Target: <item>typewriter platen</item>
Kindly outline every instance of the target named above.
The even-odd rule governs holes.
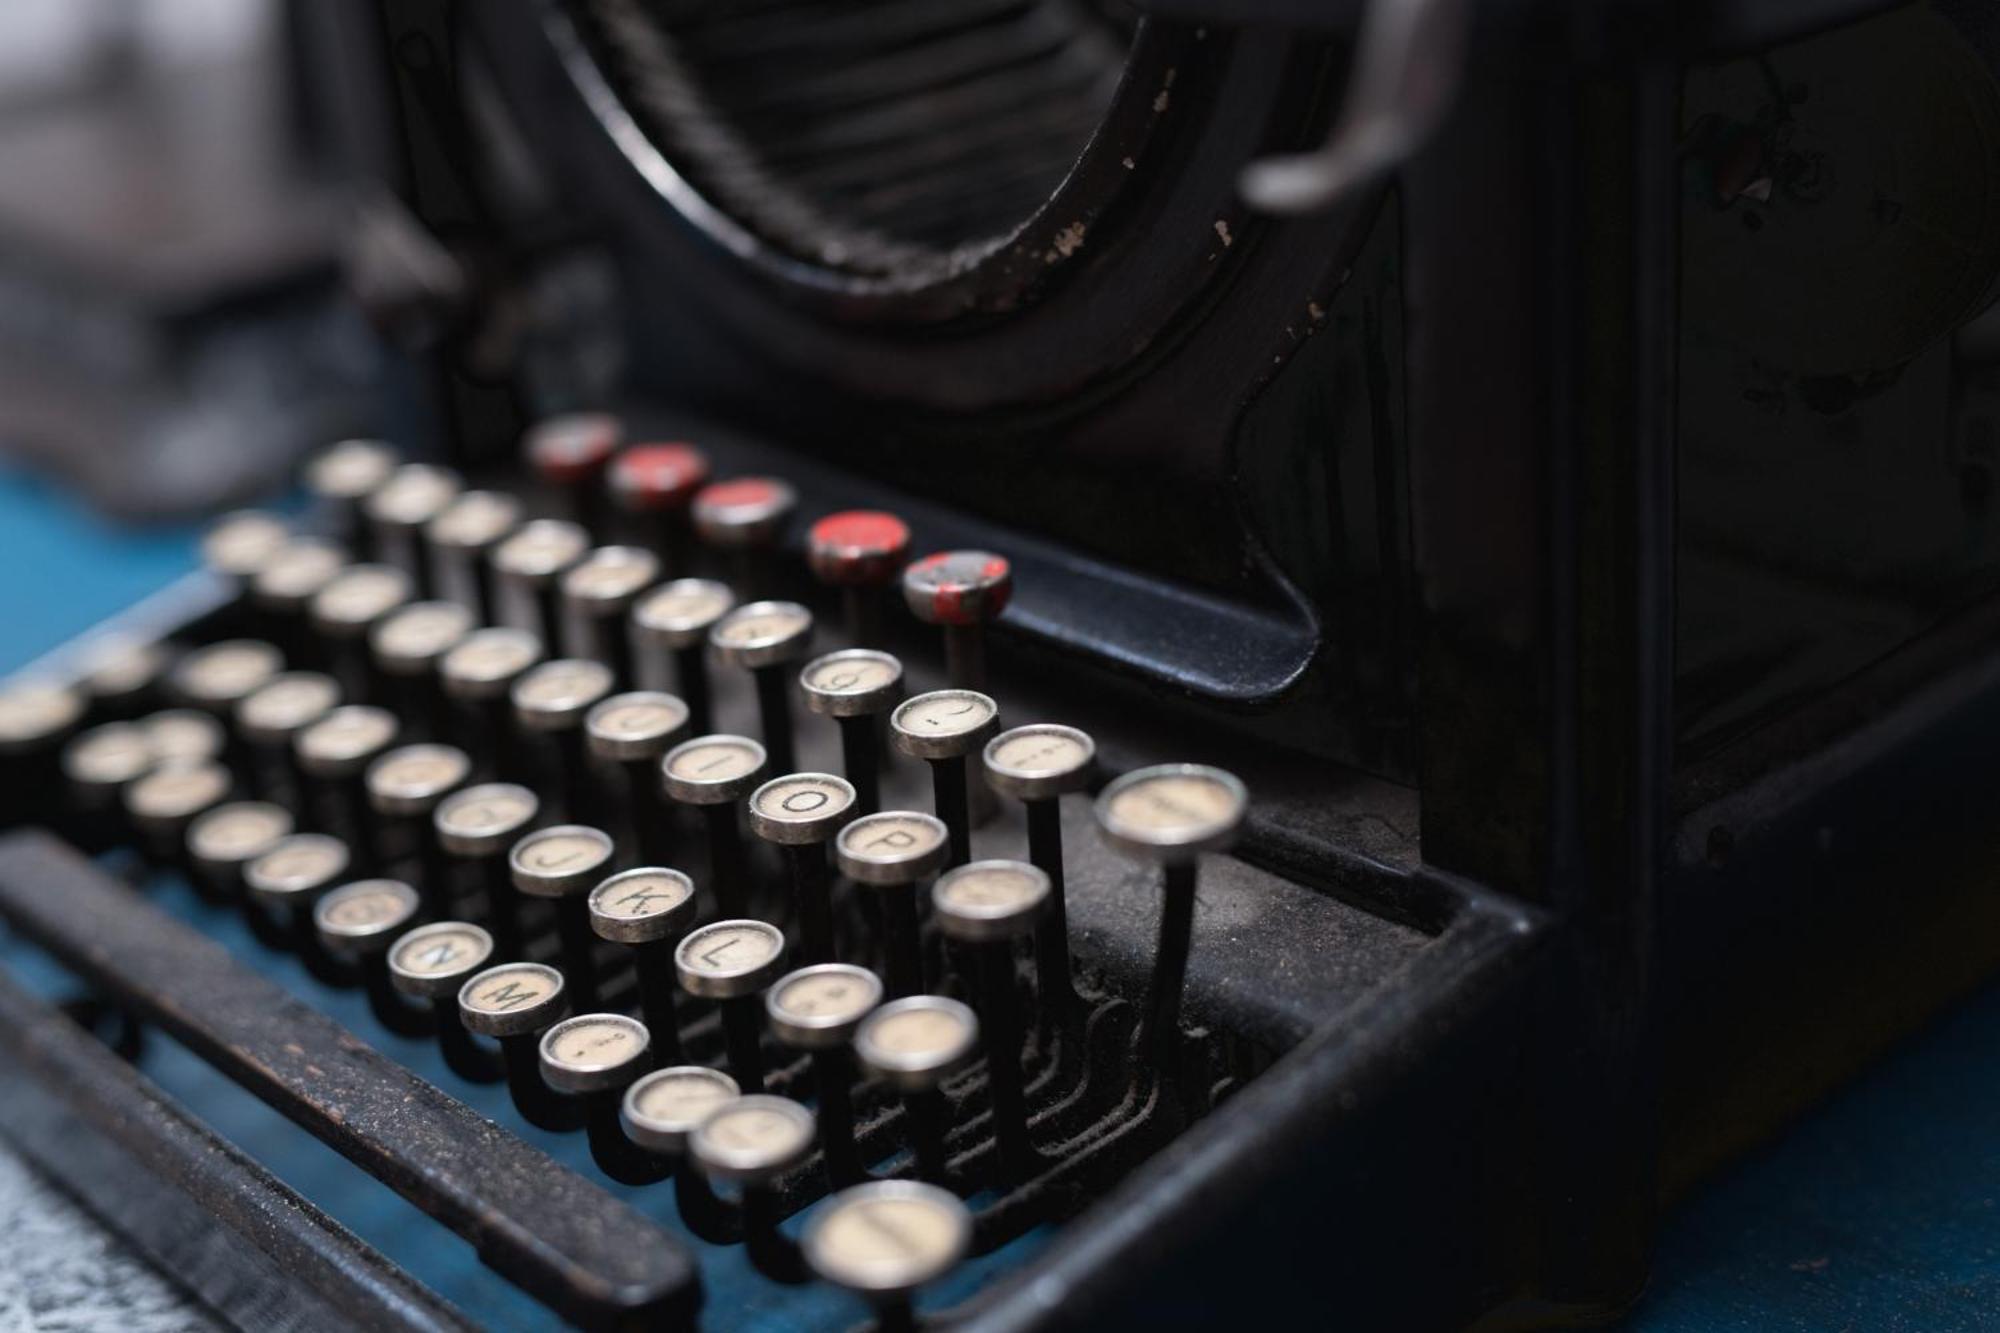
[[[97,1211],[239,1324],[426,1326],[813,1327],[920,1321],[1009,1329],[1261,1318],[1387,1328],[1605,1320],[1639,1293],[1655,1207],[1992,967],[1988,785],[1952,781],[1997,725],[1984,642],[1994,560],[1982,539],[2000,115],[1992,20],[1948,4],[1854,13],[1519,4],[1047,3],[664,5],[582,0],[301,19],[394,109],[398,227],[458,280],[367,299],[424,349],[436,446],[338,442],[304,463],[305,512],[219,518],[199,578],[65,652],[5,697],[9,814],[0,896],[30,987],[0,985],[8,1128]],[[508,327],[520,307],[556,306],[623,350],[617,388]],[[268,1104],[275,1138],[231,1145],[188,1112],[221,1078]],[[608,263],[617,302],[566,309],[590,263]],[[1876,288],[1826,289],[1855,266],[1897,272],[1894,320]],[[1895,125],[1853,110],[1922,85]],[[1867,497],[1891,485],[1909,514],[1889,523]]]

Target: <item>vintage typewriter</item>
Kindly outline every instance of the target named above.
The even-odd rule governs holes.
[[[331,441],[300,468],[305,508],[222,515],[203,544],[207,570],[13,681],[0,703],[9,832],[0,838],[0,1122],[9,1138],[211,1308],[244,1327],[978,1328],[1539,1326],[1613,1320],[1641,1295],[1657,1210],[1991,970],[2000,951],[1995,859],[2000,422],[2000,18],[1988,4],[1371,0],[578,0],[397,4],[299,7],[323,125],[396,188],[366,303],[422,358],[435,417],[392,438]]]

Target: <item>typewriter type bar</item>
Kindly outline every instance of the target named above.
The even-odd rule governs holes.
[[[652,1222],[377,1052],[351,1033],[238,963],[226,950],[147,903],[47,836],[28,832],[0,839],[0,915],[112,1000],[168,1032],[201,1057],[471,1243],[485,1262],[567,1318],[586,1326],[684,1326],[699,1303],[697,1273],[679,1242]]]

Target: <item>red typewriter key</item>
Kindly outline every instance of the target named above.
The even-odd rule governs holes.
[[[812,525],[808,539],[808,562],[815,577],[822,583],[842,588],[849,637],[856,646],[879,646],[882,634],[882,590],[897,579],[908,556],[910,537],[908,525],[891,513],[869,510],[849,510],[827,515]]]
[[[960,550],[931,554],[911,564],[902,574],[905,601],[919,620],[943,627],[947,668],[951,683],[961,689],[982,689],[985,676],[983,626],[999,617],[1010,599],[1012,588],[1011,567],[1004,557],[985,551]]]
[[[609,490],[614,501],[625,513],[648,518],[671,571],[684,574],[688,567],[689,510],[696,493],[710,481],[712,466],[704,453],[690,443],[658,442],[633,445],[619,453],[609,471]]]
[[[730,554],[738,595],[752,597],[764,595],[768,553],[779,541],[797,502],[796,490],[783,481],[762,477],[743,477],[716,482],[698,491],[691,505],[694,529],[701,542]]]
[[[566,496],[571,516],[597,535],[603,534],[602,481],[606,470],[623,439],[623,423],[610,413],[586,412],[553,416],[528,429],[522,445],[527,462],[539,480]]]

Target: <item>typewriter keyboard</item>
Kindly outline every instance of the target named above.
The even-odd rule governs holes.
[[[70,1009],[166,1085],[236,1083],[353,1166],[272,1125],[259,1154],[323,1183],[362,1170],[414,1205],[394,1245],[399,1263],[481,1323],[804,1328],[902,1324],[961,1303],[1058,1236],[1061,1224],[1264,1069],[1281,1044],[1200,1024],[1184,1008],[1204,857],[1231,846],[1251,796],[1229,771],[1179,760],[1166,733],[1152,763],[1107,775],[1091,733],[1061,717],[1018,716],[1005,681],[988,673],[986,635],[1012,591],[1008,557],[981,550],[920,551],[899,516],[862,509],[821,515],[788,547],[801,493],[778,476],[716,477],[699,451],[681,444],[620,447],[615,424],[593,416],[545,423],[527,441],[522,491],[466,489],[454,473],[350,441],[313,460],[305,520],[242,512],[216,522],[202,545],[213,605],[159,637],[101,642],[74,682],[16,686],[0,699],[0,734],[17,821],[46,825],[90,859],[37,842],[35,874],[0,874],[0,910],[85,993]],[[1086,959],[1069,891],[1079,874],[1117,883],[1148,915],[1140,967]]]

